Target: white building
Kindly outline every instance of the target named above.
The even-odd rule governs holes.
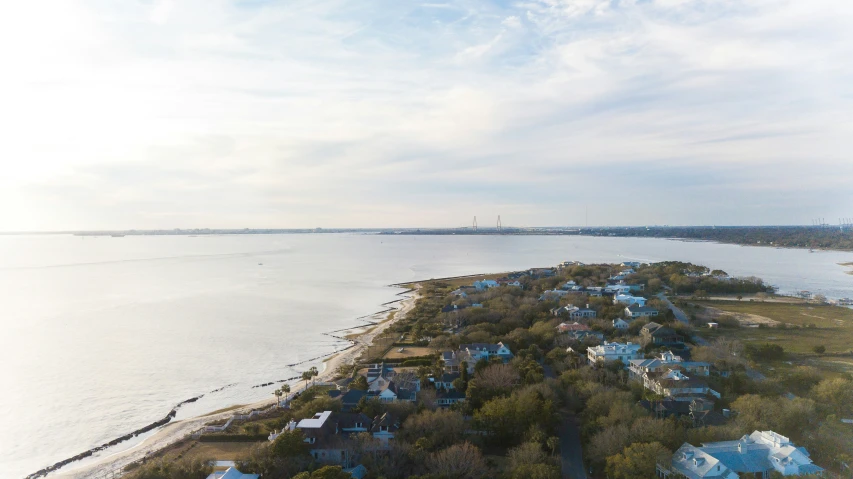
[[[795,447],[788,438],[772,431],[756,431],[749,435],[744,435],[740,440],[706,443],[699,447],[684,443],[673,456],[671,464],[672,471],[666,471],[663,475],[674,472],[690,479],[716,479],[763,478],[767,478],[773,470],[785,476],[798,476],[808,474],[821,474],[824,470],[812,462],[806,449],[801,447]],[[664,471],[659,467],[659,474]]]
[[[633,319],[645,317],[655,317],[659,315],[658,310],[648,307],[637,304],[631,304],[625,308],[625,316]]]
[[[644,356],[640,350],[642,346],[630,342],[626,343],[610,343],[606,342],[602,345],[591,347],[587,349],[588,359],[591,365],[592,363],[618,360],[626,364],[631,360],[636,359],[640,359]]]
[[[483,280],[474,282],[473,285],[477,290],[486,290],[494,287],[498,287],[499,283],[494,280],[490,280],[483,279]]]
[[[614,328],[620,331],[624,331],[628,329],[629,325],[629,323],[624,320],[620,318],[612,321],[612,323]]]
[[[636,304],[640,306],[645,306],[646,298],[633,296],[626,294],[619,294],[615,296],[614,295],[613,304],[623,303],[627,306],[630,306]]]

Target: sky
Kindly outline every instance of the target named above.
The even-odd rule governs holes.
[[[853,6],[849,0],[535,0],[382,1],[58,0],[4,3],[0,21],[0,231],[46,231],[83,229],[377,227],[454,227],[471,224],[492,225],[500,214],[504,226],[809,224],[818,216],[832,223],[853,215]]]

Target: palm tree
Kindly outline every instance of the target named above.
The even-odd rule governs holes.
[[[312,374],[310,370],[302,373],[301,378],[301,379],[305,381],[305,388],[307,391],[308,385],[308,381],[312,379]]]
[[[547,446],[551,449],[551,453],[552,457],[556,454],[556,451],[559,446],[559,442],[560,442],[558,437],[552,436],[547,439]]]
[[[271,393],[277,397],[276,406],[277,408],[280,407],[280,399],[282,395],[282,391],[279,389],[277,389]]]
[[[312,379],[312,387],[314,384],[314,378],[316,378],[319,374],[318,369],[315,367],[310,367],[312,368],[308,371],[311,373]]]
[[[283,394],[285,397],[285,407],[287,407],[289,393],[291,392],[291,387],[287,384],[283,384],[280,389],[280,390]]]

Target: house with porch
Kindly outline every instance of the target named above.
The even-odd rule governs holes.
[[[786,437],[772,431],[755,431],[751,434],[745,435],[738,440],[709,443],[704,443],[700,448],[685,442],[673,455],[670,464],[657,464],[658,477],[685,477],[689,479],[710,479],[769,478],[773,471],[784,476],[823,475],[825,470],[813,463],[807,450],[802,447],[797,447]]]
[[[646,298],[634,296],[627,294],[621,293],[615,295],[613,299],[613,304],[617,304],[621,303],[627,306],[631,305],[636,304],[640,306],[645,306]]]
[[[639,359],[643,357],[640,345],[631,342],[623,343],[612,342],[612,343],[605,342],[604,344],[588,348],[587,353],[588,360],[590,364],[600,363],[617,360],[626,364],[633,359]]]
[[[667,345],[681,342],[682,338],[674,330],[670,328],[654,322],[650,322],[643,327],[640,332],[641,341],[644,346],[649,344],[660,345]]]

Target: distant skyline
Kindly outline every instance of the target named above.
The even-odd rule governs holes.
[[[0,82],[0,231],[110,230],[192,228],[283,228],[462,227],[476,215],[481,226],[493,226],[499,214],[505,226],[585,225],[587,207],[590,225],[807,225],[820,216],[831,225],[853,216],[853,5],[847,0],[554,0],[419,2],[370,1],[156,0],[119,2],[60,0],[49,2],[10,2],[0,8],[0,47],[5,67]]]

